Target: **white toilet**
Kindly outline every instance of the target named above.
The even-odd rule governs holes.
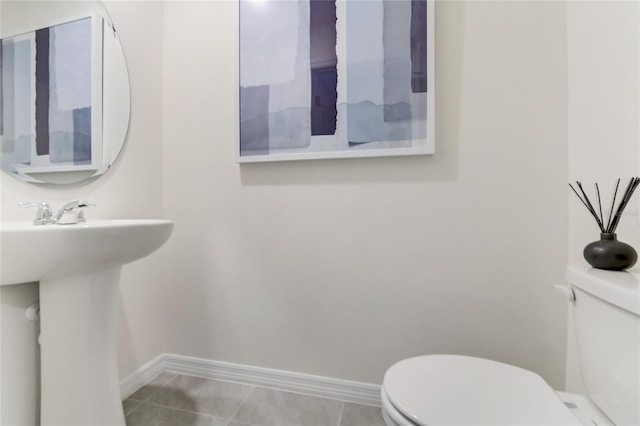
[[[555,392],[538,374],[513,366],[480,358],[452,355],[427,355],[400,361],[386,371],[381,392],[383,417],[388,426],[443,425],[640,425],[640,273],[612,272],[583,267],[568,267],[567,278],[571,285],[568,291],[572,304],[581,370],[587,396]]]

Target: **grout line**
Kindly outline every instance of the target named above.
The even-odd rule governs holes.
[[[341,402],[348,402],[341,399],[338,399],[327,396],[322,396],[315,394],[292,390],[279,388],[280,387],[273,387],[265,385],[253,385],[253,386],[274,391],[293,394],[298,395],[305,396],[313,398]],[[243,384],[242,382],[231,382],[236,383]]]
[[[338,419],[337,426],[341,426],[343,414],[345,406],[345,401],[342,401],[341,409],[339,415]]]
[[[136,409],[143,405],[143,404],[154,405],[160,407],[167,408],[172,410],[184,412],[198,415],[216,419],[225,420],[223,417],[212,415],[208,413],[194,411],[182,409],[182,408],[165,405],[147,401],[143,401]]]
[[[251,386],[251,390],[244,399],[237,409],[229,418],[225,425],[226,426],[228,426],[231,422],[235,416],[240,410],[249,398],[254,391],[256,387],[255,385],[249,385],[247,386]]]
[[[135,400],[131,400],[137,402],[137,405],[132,409],[127,413],[129,414],[125,414],[125,418],[128,416],[126,415],[130,415],[135,411],[140,408],[143,404],[143,402],[141,401]]]

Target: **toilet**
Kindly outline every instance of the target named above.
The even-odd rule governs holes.
[[[383,417],[387,426],[446,425],[619,425],[640,425],[640,275],[636,272],[613,272],[577,266],[567,268],[567,279],[571,286],[563,288],[573,306],[573,313],[580,364],[586,395],[578,395],[554,391],[539,375],[527,370],[491,360],[459,355],[426,355],[403,360],[390,367],[385,374],[381,391]]]

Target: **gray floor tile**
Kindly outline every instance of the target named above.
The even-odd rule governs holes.
[[[165,386],[179,375],[172,373],[163,372],[128,398],[130,399],[140,401],[145,401],[154,393],[160,388]]]
[[[175,409],[148,403],[141,403],[139,407],[126,416],[126,426],[224,426],[228,423],[226,419]]]
[[[336,426],[342,407],[342,401],[321,398],[264,388],[256,387],[232,419],[232,421],[251,425],[268,426]]]
[[[123,409],[125,416],[127,415],[139,406],[142,402],[130,399],[126,399],[128,400],[123,401]]]
[[[340,426],[385,426],[385,425],[382,415],[381,408],[345,402],[341,420]]]
[[[236,412],[253,388],[252,386],[180,375],[165,386],[160,388],[149,397],[146,402],[219,417],[228,419]]]

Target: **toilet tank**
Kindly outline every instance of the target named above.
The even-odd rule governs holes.
[[[640,272],[614,272],[579,266],[567,268],[567,278],[575,294],[573,313],[581,372],[587,395],[616,425],[640,425]]]

